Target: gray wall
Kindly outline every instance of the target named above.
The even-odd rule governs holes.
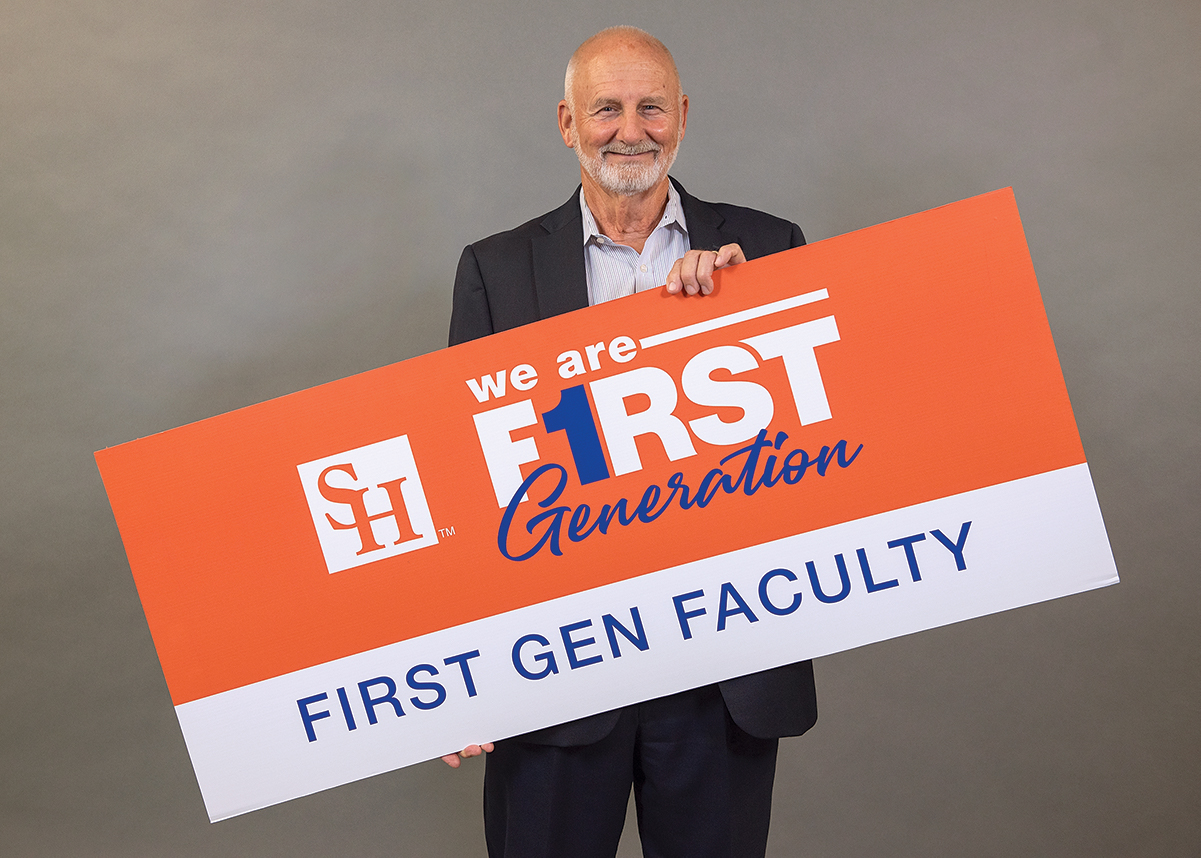
[[[767,209],[799,222],[813,241],[1007,185],[1014,187],[1123,581],[1119,586],[829,657],[817,665],[823,717],[812,734],[783,745],[771,855],[833,856],[1188,856],[1201,840],[1198,557],[1201,268],[1201,5],[1194,0],[807,2],[631,4],[529,0],[525,4],[173,0],[2,0],[0,29],[0,851],[16,855],[481,855],[478,764],[456,773],[432,762],[215,825],[208,824],[92,455],[94,450],[443,346],[454,266],[463,244],[557,206],[576,183],[576,164],[553,127],[563,64],[576,44],[599,27],[624,21],[648,27],[674,48],[693,107],[676,175],[696,194]]]

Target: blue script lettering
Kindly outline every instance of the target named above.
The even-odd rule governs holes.
[[[685,511],[697,507],[706,508],[719,493],[753,495],[762,488],[772,488],[781,482],[787,485],[797,484],[811,469],[823,478],[832,464],[844,469],[854,462],[864,447],[861,443],[848,456],[846,439],[825,447],[813,458],[801,448],[791,450],[781,459],[778,455],[789,435],[779,431],[770,442],[766,430],[761,430],[753,442],[720,460],[720,466],[707,472],[695,490],[686,483],[682,472],[673,473],[664,488],[656,484],[648,486],[633,507],[625,497],[603,505],[595,515],[587,503],[576,506],[556,505],[567,485],[567,469],[556,463],[544,464],[530,473],[513,495],[503,514],[497,536],[497,544],[502,555],[513,561],[528,560],[547,547],[556,557],[563,554],[563,533],[572,542],[581,542],[597,533],[605,536],[614,523],[624,527],[639,521],[649,525],[674,505]],[[544,495],[536,504],[544,511],[535,514],[524,523],[524,530],[534,538],[533,544],[522,551],[511,544],[510,534],[523,497],[534,497]],[[724,469],[729,464],[739,466],[737,471]]]

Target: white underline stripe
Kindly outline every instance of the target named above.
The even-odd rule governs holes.
[[[768,315],[828,298],[827,290],[821,289],[701,322],[644,338],[640,340],[640,348],[647,348],[685,338],[694,335],[718,329],[752,319]]]

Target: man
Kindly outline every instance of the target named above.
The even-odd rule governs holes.
[[[576,151],[581,167],[581,187],[562,207],[544,216],[466,247],[456,277],[450,335],[451,345],[652,287],[692,296],[711,292],[713,270],[805,243],[798,226],[754,210],[697,200],[667,176],[685,132],[689,105],[670,54],[660,41],[635,28],[617,26],[586,40],[569,61],[557,120],[565,144]],[[450,766],[487,750],[484,805],[487,846],[492,858],[610,858],[617,850],[631,786],[634,790],[644,854],[650,858],[740,858],[765,854],[778,737],[804,733],[817,719],[811,663],[803,662],[597,715],[496,743],[470,747],[444,758]]]

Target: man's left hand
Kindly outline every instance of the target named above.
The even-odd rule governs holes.
[[[469,745],[461,751],[456,754],[451,754],[440,757],[446,764],[452,768],[459,768],[462,760],[477,756],[483,753],[491,753],[494,749],[493,743],[484,743],[481,745]]]
[[[687,295],[710,294],[713,289],[712,275],[715,270],[747,261],[745,255],[738,244],[732,243],[722,246],[718,251],[706,250],[690,250],[681,258],[674,263],[666,281],[665,288],[669,294],[676,294],[682,291]]]

